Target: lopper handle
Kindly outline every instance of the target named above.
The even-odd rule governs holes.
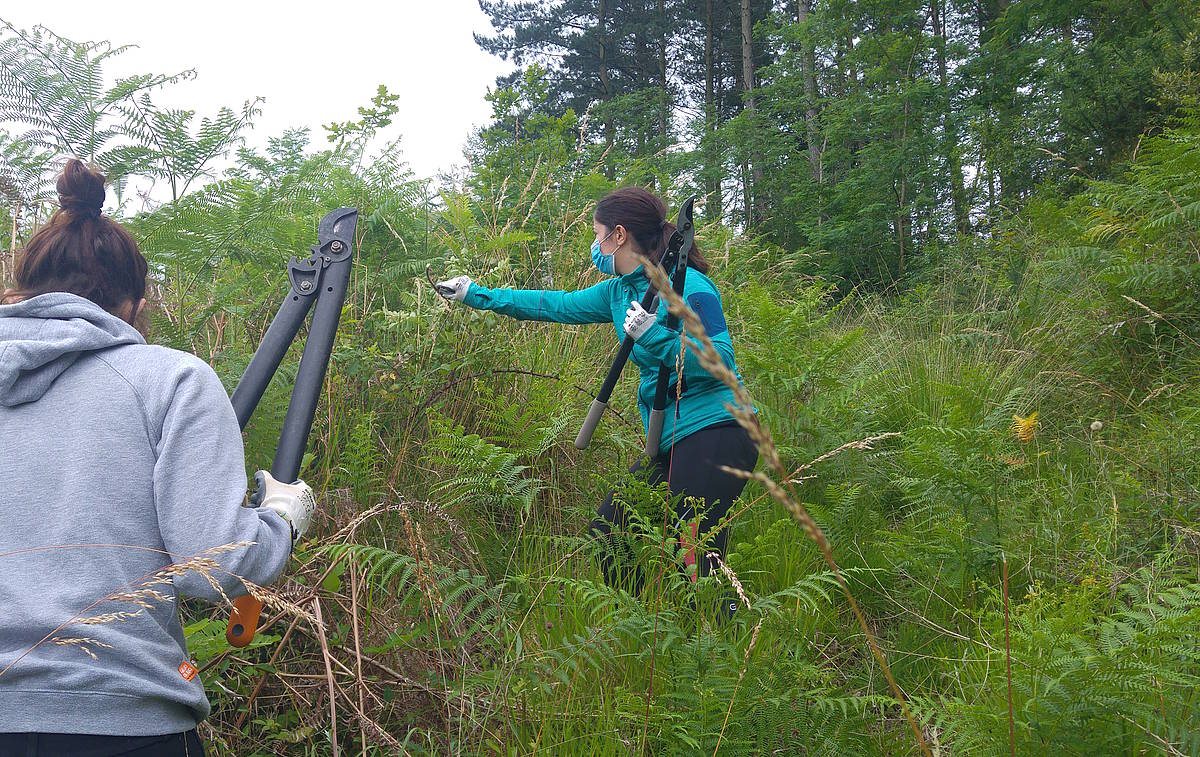
[[[226,638],[230,645],[239,648],[247,646],[253,639],[257,629],[259,619],[263,606],[262,602],[251,595],[247,594],[234,600],[233,607],[227,627]]]
[[[315,308],[271,470],[278,481],[291,482],[297,478],[331,353],[349,282],[358,212],[356,208],[340,208],[326,214],[318,224],[318,245],[312,247],[311,257],[302,262],[292,258],[287,274],[293,285],[231,398],[240,426],[244,429],[287,350],[295,338],[315,300]],[[252,641],[257,630],[263,604],[250,594],[234,600],[226,632],[227,641],[234,647],[245,647]],[[307,289],[313,294],[300,297]]]
[[[646,452],[647,456],[652,459],[658,457],[660,450],[660,446],[661,436],[664,424],[665,415],[665,411],[661,409],[652,409],[649,419]]]
[[[578,449],[586,449],[589,445],[595,430],[607,407],[607,403],[598,399],[594,399],[591,404],[587,415],[583,423],[575,441],[575,447]]]

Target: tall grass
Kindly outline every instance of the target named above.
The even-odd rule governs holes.
[[[624,379],[591,449],[580,453],[570,441],[616,344],[612,328],[523,323],[448,305],[430,291],[423,272],[467,273],[488,286],[578,288],[597,280],[583,253],[590,241],[590,203],[609,185],[572,160],[530,159],[522,176],[473,175],[469,188],[427,203],[431,188],[323,153],[230,178],[133,223],[161,274],[154,338],[209,358],[231,386],[249,359],[284,289],[283,262],[308,244],[323,209],[352,204],[362,211],[354,276],[303,475],[322,495],[321,519],[278,592],[294,605],[322,616],[321,627],[276,611],[253,649],[234,653],[223,641],[224,610],[186,606],[189,640],[216,707],[203,732],[214,754],[425,754],[888,754],[1091,754],[1188,754],[1200,751],[1200,651],[1193,634],[1200,618],[1199,425],[1200,313],[1188,293],[1194,220],[1154,193],[1193,159],[1194,127],[1148,141],[1127,178],[1068,200],[1043,199],[984,239],[960,241],[899,296],[832,300],[830,287],[802,275],[803,259],[711,225],[698,234],[711,256],[743,373],[766,429],[767,460],[725,522],[732,535],[722,571],[694,582],[686,577],[664,491],[635,483],[626,489],[634,522],[630,553],[650,579],[638,597],[603,583],[585,529],[595,509],[642,447],[632,376]],[[287,359],[247,433],[247,468],[263,467],[272,454],[298,352]],[[745,608],[725,623],[715,605],[732,590],[745,594]],[[1181,209],[1200,199],[1171,190]]]

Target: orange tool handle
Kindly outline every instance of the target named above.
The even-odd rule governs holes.
[[[248,594],[235,599],[226,632],[226,638],[230,645],[240,648],[247,646],[253,639],[256,632],[263,604],[260,600]]]

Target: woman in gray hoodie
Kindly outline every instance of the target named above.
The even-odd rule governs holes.
[[[145,306],[147,264],[130,234],[102,213],[105,177],[72,159],[56,182],[61,207],[29,241],[15,266],[15,288],[4,292],[0,306],[0,755],[203,755],[195,728],[211,711],[201,681],[189,658],[177,608],[181,594],[214,600],[246,593],[241,578],[260,584],[272,583],[285,567],[293,542],[307,530],[314,505],[308,486],[268,483],[262,507],[244,508],[246,481],[241,432],[225,390],[210,366],[191,354],[147,344],[135,325]]]

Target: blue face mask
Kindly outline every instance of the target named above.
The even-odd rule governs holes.
[[[601,251],[601,244],[614,232],[610,232],[603,240],[597,240],[593,242],[590,252],[593,263],[598,270],[606,275],[615,275],[615,250],[613,254],[606,254]]]

